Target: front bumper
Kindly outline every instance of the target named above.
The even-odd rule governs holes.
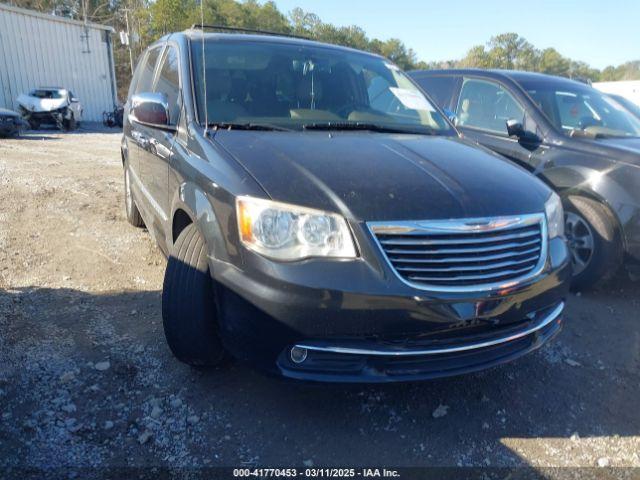
[[[560,330],[562,304],[568,291],[571,274],[565,243],[559,240],[550,242],[548,260],[542,273],[522,283],[504,289],[473,293],[435,292],[415,289],[399,280],[375,249],[363,248],[361,260],[349,262],[312,260],[287,264],[272,262],[249,252],[242,268],[211,259],[211,270],[219,288],[221,334],[226,347],[234,356],[267,370],[287,377],[304,380],[356,382],[381,382],[419,380],[466,373],[510,361],[542,345]],[[291,360],[291,349],[296,346],[307,348],[305,362],[296,363]]]
[[[536,313],[531,320],[518,328],[483,339],[471,339],[436,343],[427,341],[423,346],[418,342],[404,343],[400,345],[368,342],[356,342],[337,344],[325,341],[302,342],[283,352],[278,359],[278,365],[283,375],[293,378],[335,382],[378,382],[423,380],[463,374],[481,370],[513,360],[540,347],[560,331],[564,301],[555,306]]]
[[[65,120],[68,120],[70,117],[70,111],[68,107],[62,107],[62,108],[50,111],[37,111],[39,112],[25,110],[24,116],[27,120],[37,122],[41,124],[59,124]]]

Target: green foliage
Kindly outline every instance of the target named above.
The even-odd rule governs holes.
[[[480,45],[472,47],[464,58],[458,61],[443,62],[448,66],[443,67],[442,62],[428,65],[429,68],[487,68],[512,69],[541,72],[548,74],[594,81],[640,79],[640,61],[629,62],[617,67],[608,67],[602,71],[592,68],[586,63],[572,60],[563,56],[553,48],[539,50],[522,37],[515,33],[505,33],[492,37],[485,46]]]

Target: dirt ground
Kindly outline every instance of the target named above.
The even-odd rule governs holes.
[[[82,130],[68,134],[51,131],[34,132],[18,139],[0,139],[0,468],[122,467],[293,466],[529,466],[640,467],[640,285],[623,274],[599,291],[570,296],[564,330],[551,345],[512,364],[473,375],[424,383],[383,386],[344,386],[296,384],[268,377],[236,363],[221,370],[195,370],[177,362],[167,348],[162,331],[160,293],[166,260],[144,230],[131,227],[124,218],[122,170],[119,153],[119,132]]]

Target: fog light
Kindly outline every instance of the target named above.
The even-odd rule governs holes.
[[[290,354],[291,359],[293,363],[299,364],[305,361],[307,357],[307,349],[298,347],[296,346],[291,349]]]

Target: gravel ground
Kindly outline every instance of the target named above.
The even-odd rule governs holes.
[[[270,378],[237,363],[220,370],[195,370],[179,363],[170,354],[162,333],[160,296],[165,260],[146,232],[127,225],[124,215],[118,132],[99,130],[63,134],[55,131],[34,132],[18,139],[0,139],[0,424],[0,469],[73,467],[340,466],[354,465],[425,466],[640,467],[640,373],[640,285],[623,274],[598,292],[571,295],[564,330],[554,342],[538,352],[509,365],[478,374],[426,383],[385,386],[327,386],[301,385]]]

